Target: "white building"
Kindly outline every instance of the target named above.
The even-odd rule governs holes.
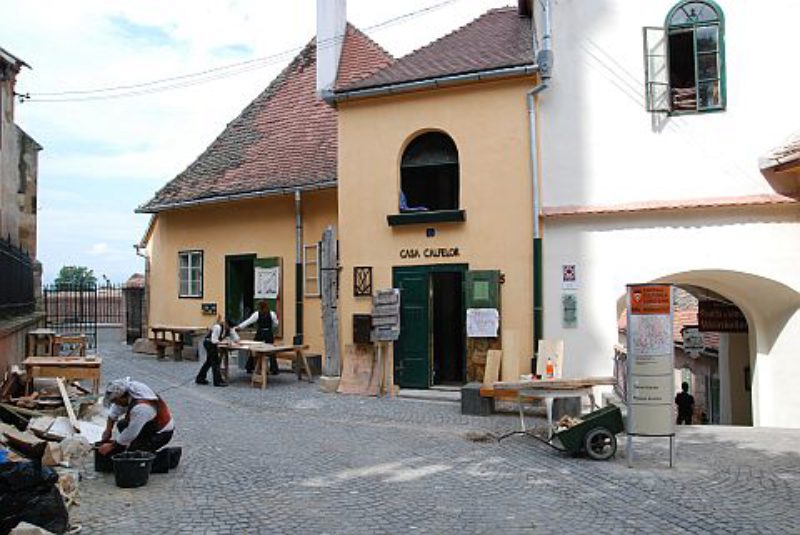
[[[610,375],[619,315],[624,309],[626,283],[666,282],[681,286],[705,303],[713,301],[718,310],[741,311],[746,319],[746,333],[732,321],[720,336],[719,377],[697,378],[708,383],[719,380],[719,423],[797,427],[800,401],[800,195],[780,196],[763,177],[758,158],[798,129],[800,72],[793,67],[796,55],[790,41],[800,16],[800,3],[793,0],[648,1],[614,0],[562,0],[552,3],[554,66],[548,89],[539,94],[544,268],[544,336],[565,340],[565,376]],[[562,280],[562,267],[575,265],[577,284],[567,286]],[[577,307],[577,322],[571,322],[563,304],[566,295],[569,308]]]

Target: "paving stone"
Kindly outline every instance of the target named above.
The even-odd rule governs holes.
[[[634,469],[627,468],[624,436],[616,458],[603,463],[564,455],[529,437],[514,436],[500,442],[471,442],[466,435],[499,434],[519,425],[515,415],[464,416],[458,404],[398,398],[379,399],[321,393],[317,385],[299,381],[288,372],[270,378],[267,390],[251,389],[246,376],[234,370],[230,387],[222,389],[192,383],[200,363],[164,361],[130,352],[124,345],[102,347],[104,380],[126,376],[145,382],[164,395],[177,421],[173,443],[184,448],[180,467],[166,475],[153,474],[146,488],[117,489],[112,475],[91,474],[81,484],[82,533],[241,533],[414,534],[675,533],[796,533],[800,496],[800,431],[689,426],[678,430],[678,461],[674,469],[668,468],[668,441],[636,439]],[[543,424],[531,416],[529,425]]]

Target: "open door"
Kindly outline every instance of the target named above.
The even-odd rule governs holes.
[[[283,338],[284,318],[282,311],[284,270],[282,268],[282,259],[279,257],[270,257],[268,258],[257,258],[253,261],[254,281],[254,287],[253,294],[256,301],[266,300],[271,311],[275,312],[279,322],[278,328],[275,333],[275,338]]]

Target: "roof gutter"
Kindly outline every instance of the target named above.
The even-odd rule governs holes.
[[[368,88],[351,90],[339,92],[330,92],[323,94],[323,98],[329,103],[333,103],[350,100],[411,92],[426,89],[447,87],[464,83],[526,76],[538,72],[538,65],[534,64],[523,65],[440,77]]]
[[[286,195],[293,195],[297,192],[304,192],[335,188],[337,187],[337,180],[332,180],[312,185],[302,186],[294,186],[249,192],[224,195],[219,195],[207,198],[170,203],[166,203],[150,209],[146,209],[143,207],[136,208],[133,212],[144,214],[148,213],[155,214],[165,211],[174,209],[187,208],[230,201],[245,200]]]

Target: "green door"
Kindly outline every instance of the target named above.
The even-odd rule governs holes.
[[[401,309],[400,325],[401,333],[395,347],[395,380],[400,387],[411,388],[428,388],[430,384],[429,319],[429,271],[424,267],[413,267],[409,268],[395,268],[393,286],[400,289]]]

